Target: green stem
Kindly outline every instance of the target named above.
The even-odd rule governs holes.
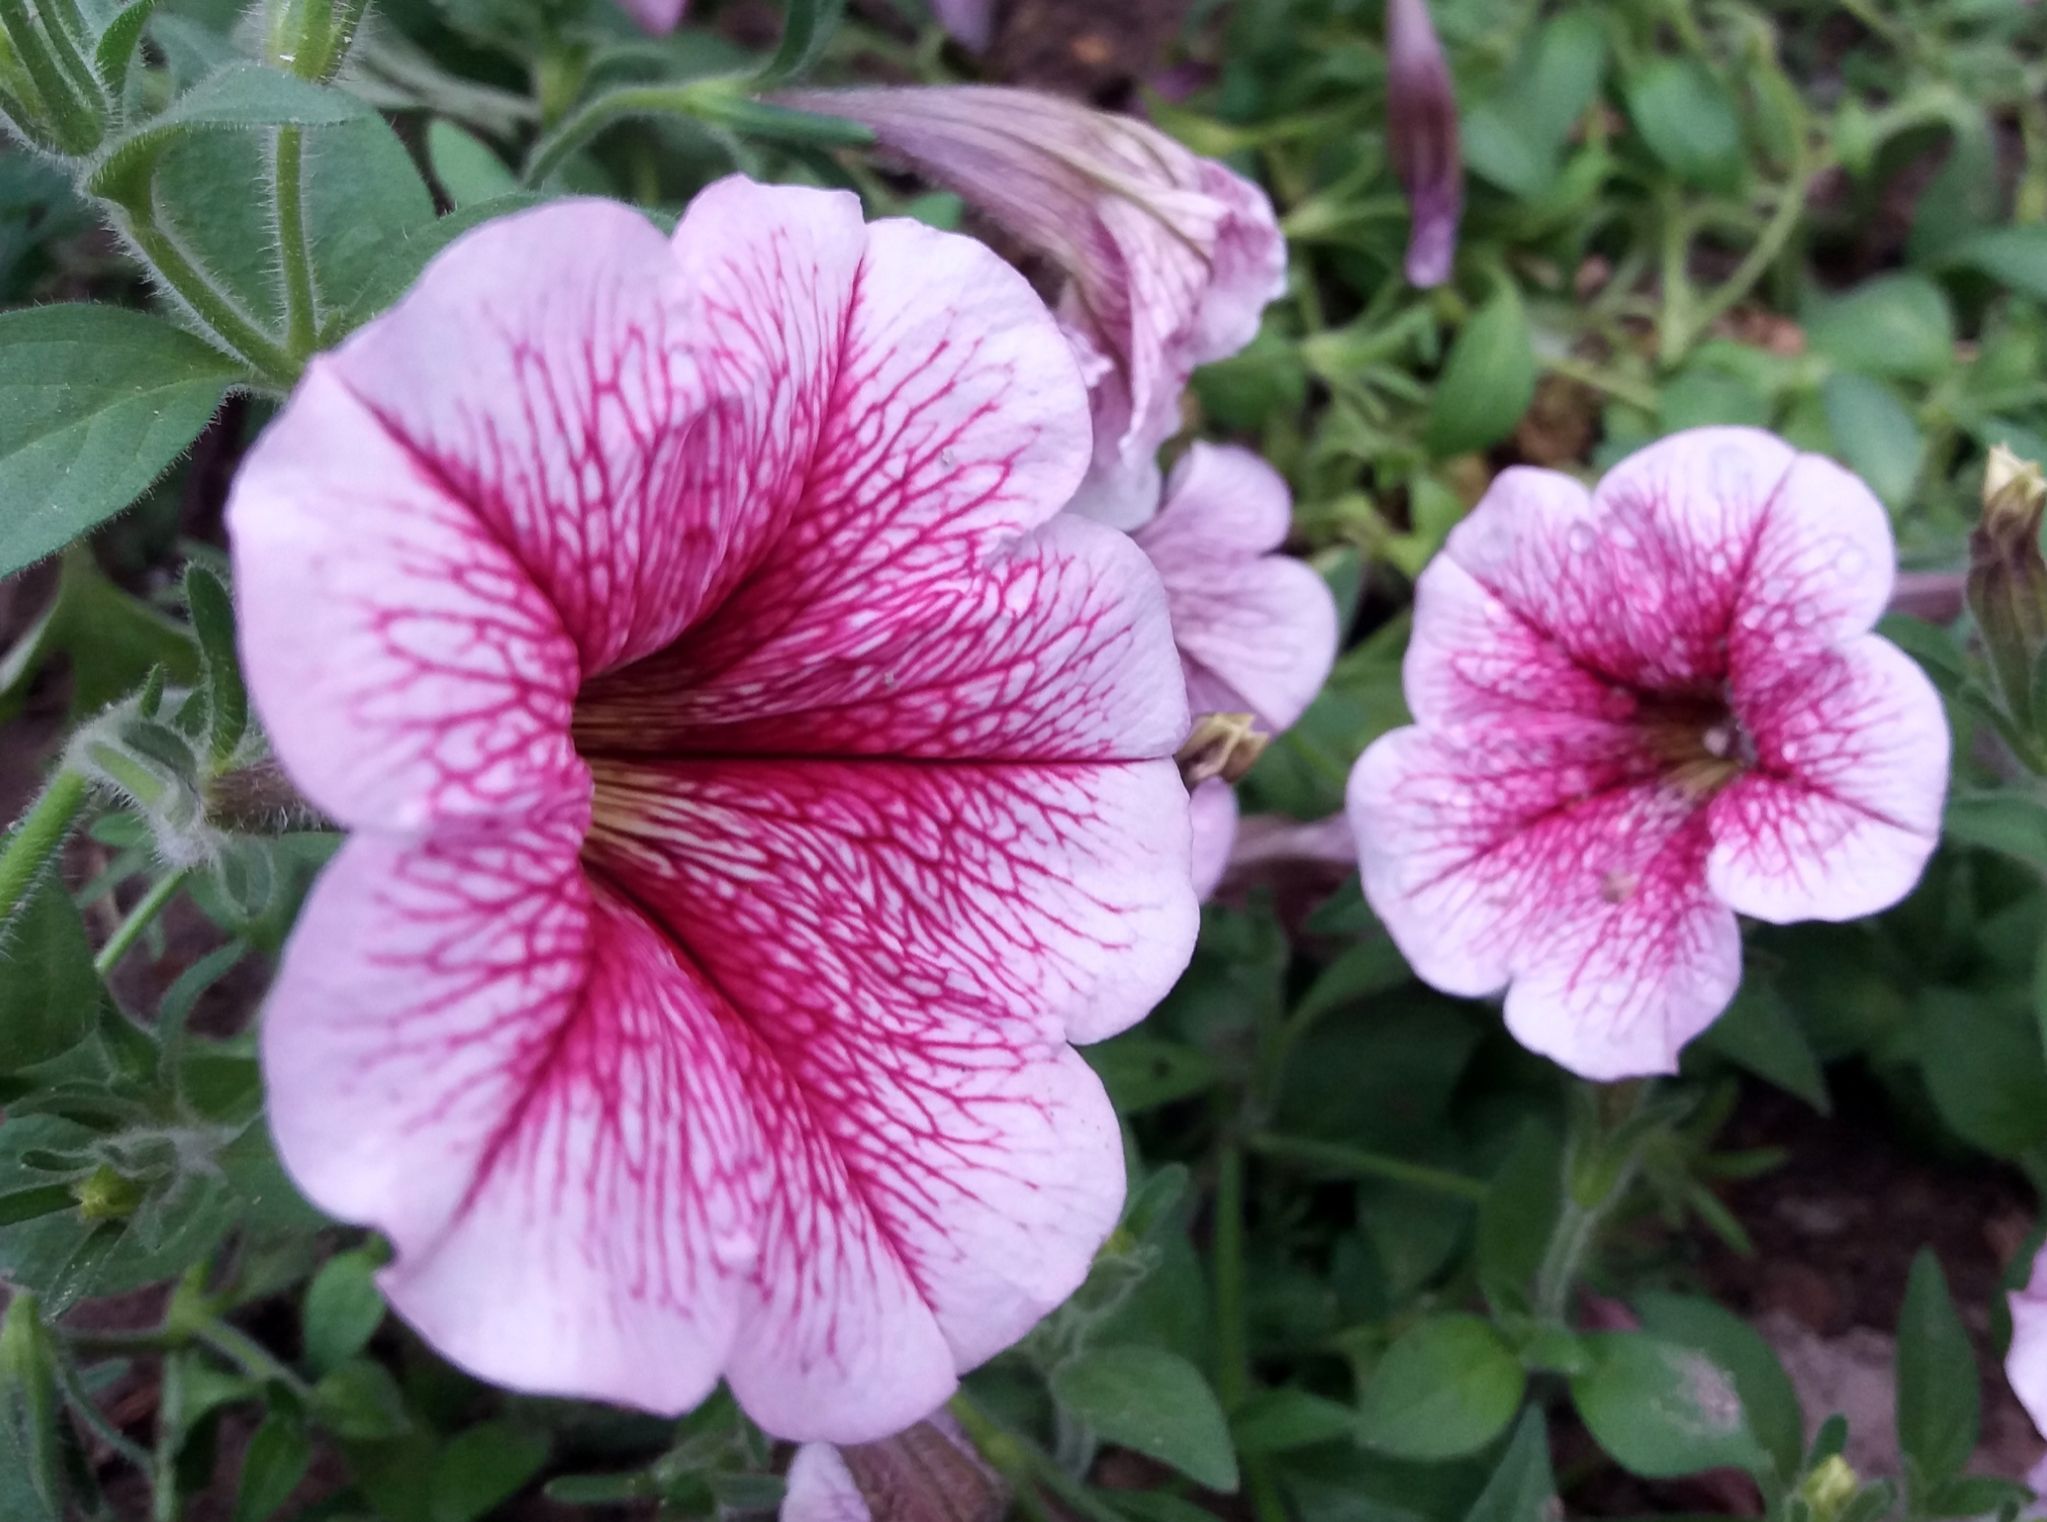
[[[310,1385],[252,1338],[226,1322],[211,1320],[202,1323],[193,1330],[195,1339],[235,1364],[252,1378],[276,1383],[289,1391],[302,1401],[310,1400],[313,1392]]]
[[[1567,357],[1545,360],[1545,367],[1549,372],[1589,387],[1639,410],[1652,414],[1657,411],[1659,399],[1654,389],[1595,365]]]
[[[59,1385],[74,1413],[100,1440],[127,1462],[146,1473],[150,1471],[153,1461],[150,1452],[134,1442],[106,1415],[80,1377],[75,1366],[69,1358],[54,1359]]]
[[[1213,1272],[1217,1317],[1217,1395],[1225,1412],[1234,1412],[1250,1392],[1250,1368],[1244,1265],[1245,1197],[1245,1159],[1243,1145],[1231,1140],[1223,1145],[1218,1175],[1212,1232]]]
[[[1807,192],[1814,170],[1809,149],[1800,137],[1798,159],[1773,214],[1740,264],[1701,304],[1692,319],[1685,341],[1707,328],[1751,292],[1785,248],[1807,206]]]
[[[178,869],[158,880],[128,914],[95,958],[94,971],[103,979],[117,966],[185,883],[190,869]]]
[[[273,162],[273,194],[283,273],[286,324],[285,346],[294,361],[302,364],[314,348],[317,323],[313,265],[306,229],[303,189],[303,128],[287,125],[276,129]]]
[[[153,210],[145,205],[124,207],[127,234],[162,282],[191,310],[225,348],[281,390],[288,390],[303,366],[239,308],[186,254],[170,231],[155,220]]]
[[[1547,1244],[1536,1278],[1534,1308],[1539,1319],[1562,1322],[1567,1313],[1570,1294],[1599,1225],[1606,1212],[1606,1203],[1588,1209],[1566,1191],[1561,1214]]]
[[[86,780],[80,773],[67,769],[57,772],[0,849],[0,923],[11,916],[63,844],[89,795]]]
[[[1474,1202],[1484,1200],[1489,1188],[1482,1180],[1345,1145],[1260,1132],[1249,1140],[1249,1149],[1261,1155],[1360,1177],[1391,1182]]]
[[[1086,1484],[1068,1474],[1035,1442],[994,1419],[962,1391],[946,1407],[977,1451],[1008,1480],[1020,1498],[1029,1496],[1031,1482],[1041,1483],[1089,1522],[1128,1522],[1122,1515],[1100,1500]],[[1026,1502],[1026,1510],[1037,1510]]]

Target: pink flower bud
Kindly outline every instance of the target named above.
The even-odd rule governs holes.
[[[1409,281],[1426,288],[1442,283],[1450,273],[1464,203],[1457,108],[1449,73],[1425,0],[1388,0],[1387,47],[1389,66],[1389,141],[1395,171],[1410,202],[1413,221],[1405,268]]]

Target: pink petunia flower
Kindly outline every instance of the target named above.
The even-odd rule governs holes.
[[[1175,467],[1157,515],[1132,532],[1163,581],[1193,713],[1248,713],[1270,734],[1289,728],[1319,693],[1333,665],[1340,633],[1334,598],[1322,577],[1302,561],[1277,552],[1292,526],[1291,494],[1283,477],[1259,456],[1239,447],[1196,443]],[[1234,792],[1225,781],[1200,782],[1192,794],[1196,888],[1204,898],[1213,892],[1230,860],[1239,814]]]
[[[2047,1436],[2047,1249],[2035,1256],[2027,1285],[2007,1299],[2013,1329],[2005,1363],[2007,1378],[2015,1394],[2041,1434]]]
[[[1255,337],[1263,308],[1285,290],[1285,248],[1269,200],[1257,186],[1143,122],[1029,90],[973,86],[792,92],[781,98],[793,106],[866,123],[883,146],[937,183],[946,185],[1056,264],[1069,279],[1056,306],[1079,351],[1090,388],[1096,432],[1094,462],[1075,506],[1091,517],[1127,529],[1147,519],[1159,503],[1158,449],[1181,428],[1181,395],[1193,368],[1236,353]]]
[[[1757,430],[1717,428],[1680,433],[1629,458],[1589,494],[1569,476],[1526,468],[1505,472],[1419,580],[1404,688],[1417,724],[1376,741],[1353,770],[1348,799],[1368,899],[1421,978],[1455,995],[1506,993],[1505,1017],[1517,1040],[1585,1076],[1601,1079],[1673,1070],[1680,1047],[1723,1011],[1741,976],[1737,912],[1768,921],[1845,920],[1888,907],[1912,888],[1936,842],[1950,751],[1942,705],[1919,667],[1870,630],[1890,596],[1895,553],[1884,509],[1852,474]]]
[[[1195,929],[1186,799],[1171,756],[1188,723],[1161,589],[1134,545],[1058,511],[1087,465],[1086,401],[1058,326],[1024,281],[978,243],[903,221],[866,225],[852,196],[730,180],[699,195],[670,242],[625,206],[572,200],[490,223],[452,245],[397,307],[313,366],[236,481],[229,510],[249,681],[280,760],[308,797],[354,831],[307,903],[269,999],[261,1040],[273,1128],[291,1176],[329,1213],[383,1230],[397,1253],[383,1280],[393,1306],[450,1359],[499,1384],[680,1412],[724,1379],[763,1428],[787,1437],[863,1441],[904,1427],[1071,1293],[1119,1213],[1124,1177],[1116,1117],[1070,1041],[1098,1040],[1140,1019],[1185,966]]]
[[[809,1442],[798,1447],[788,1469],[778,1522],[997,1522],[1007,1512],[1009,1497],[1000,1476],[984,1461],[946,1410],[941,1410],[897,1435],[877,1443],[848,1447]]]
[[[1442,284],[1451,273],[1465,196],[1457,109],[1448,67],[1425,0],[1388,0],[1387,19],[1389,146],[1396,174],[1410,203],[1412,227],[1405,263],[1407,279],[1420,288]]]

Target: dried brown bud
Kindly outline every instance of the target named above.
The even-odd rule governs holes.
[[[1199,716],[1176,758],[1184,782],[1190,791],[1202,783],[1217,778],[1233,783],[1243,778],[1270,742],[1271,735],[1258,727],[1255,717],[1248,713],[1212,713]]]

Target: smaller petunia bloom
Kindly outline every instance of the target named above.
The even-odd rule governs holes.
[[[1159,578],[1128,538],[1062,512],[1089,457],[1087,398],[1056,320],[1023,278],[977,242],[902,220],[866,223],[854,196],[732,179],[701,191],[668,238],[631,207],[572,198],[490,222],[452,243],[394,308],[315,361],[241,469],[228,502],[244,668],[276,757],[303,794],[352,833],[311,891],[265,1006],[261,1036],[269,1119],[283,1163],[309,1200],[391,1241],[380,1283],[393,1309],[451,1362],[503,1386],[681,1413],[723,1381],[754,1421],[779,1437],[861,1443],[895,1433],[945,1402],[959,1375],[1014,1342],[1080,1285],[1124,1200],[1123,1148],[1113,1106],[1074,1047],[1140,1020],[1185,968],[1196,929],[1185,790],[1173,758],[1189,724]]]
[[[881,144],[926,177],[953,190],[1058,267],[1068,279],[1055,305],[1080,355],[1095,421],[1095,460],[1073,506],[1112,527],[1131,528],[1144,521],[1159,504],[1158,449],[1181,428],[1181,395],[1194,368],[1236,353],[1255,337],[1264,307],[1286,289],[1285,247],[1269,200],[1260,188],[1216,161],[1197,155],[1148,123],[1038,92],[1000,87],[964,86],[791,92],[780,99],[802,109],[849,118],[871,127]]]
[[[1464,196],[1458,113],[1447,63],[1425,0],[1388,0],[1387,25],[1389,145],[1395,171],[1412,209],[1412,228],[1405,263],[1407,279],[1418,287],[1433,287],[1448,279],[1453,261]]]
[[[788,1470],[778,1522],[1000,1522],[1010,1499],[1002,1479],[975,1450],[953,1418],[943,1410],[895,1435],[869,1444],[844,1446],[809,1442],[798,1447]]]
[[[2047,1248],[2035,1256],[2027,1285],[2007,1299],[2013,1328],[2004,1368],[2011,1388],[2041,1434],[2047,1437]]]
[[[1292,525],[1291,494],[1283,477],[1259,456],[1241,447],[1196,443],[1178,463],[1167,484],[1161,509],[1131,535],[1160,574],[1193,714],[1246,714],[1269,736],[1290,727],[1319,693],[1332,668],[1340,636],[1334,596],[1321,576],[1301,560],[1278,552]],[[1214,891],[1230,861],[1239,811],[1229,782],[1219,777],[1198,779],[1192,794],[1196,890],[1205,898]]]
[[[1403,686],[1416,723],[1376,741],[1354,768],[1347,799],[1367,898],[1420,977],[1453,995],[1505,995],[1505,1021],[1522,1044],[1596,1080],[1673,1071],[1680,1048],[1726,1008],[1741,977],[1740,913],[1774,923],[1852,919],[1889,907],[1913,888],[1937,842],[1951,747],[1941,702],[1921,669],[1871,629],[1891,598],[1895,550],[1885,509],[1853,474],[1756,429],[1706,428],[1675,435],[1624,460],[1591,492],[1561,473],[1521,468],[1505,471],[1419,579]]]
[[[621,6],[643,31],[652,36],[662,36],[675,30],[682,20],[688,5],[688,0],[620,0]]]

